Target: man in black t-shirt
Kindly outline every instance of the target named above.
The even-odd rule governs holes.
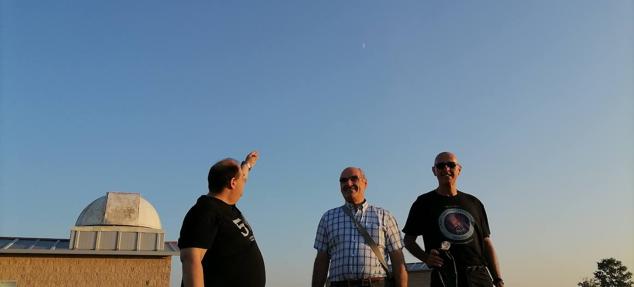
[[[412,206],[403,230],[405,234],[404,241],[406,249],[413,255],[434,269],[431,287],[450,286],[456,286],[456,277],[459,287],[492,286],[502,287],[505,283],[502,279],[496,253],[491,239],[487,216],[483,205],[476,197],[458,190],[456,182],[462,168],[455,155],[449,152],[442,152],[436,158],[432,170],[437,179],[439,184],[437,189],[419,196]],[[417,236],[423,236],[426,253],[416,242]],[[448,242],[450,246],[449,252],[441,251],[442,242]]]
[[[258,159],[258,153],[254,151],[248,154],[245,160],[240,164],[235,160],[230,158],[219,161],[211,167],[208,177],[209,193],[200,197],[194,206],[189,210],[184,219],[178,242],[183,274],[182,286],[233,286],[256,287],[265,286],[265,270],[263,258],[253,235],[253,231],[240,211],[235,205],[242,196],[249,172]]]

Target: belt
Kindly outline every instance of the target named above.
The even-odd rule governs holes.
[[[385,280],[385,277],[373,277],[369,278],[359,279],[354,280],[350,280],[334,281],[330,282],[330,286],[335,287],[340,287],[345,286],[343,287],[354,286],[371,286],[372,283],[375,283],[380,282]]]
[[[470,266],[463,266],[462,269],[466,271],[473,271],[488,270],[486,266],[482,265],[474,265]]]

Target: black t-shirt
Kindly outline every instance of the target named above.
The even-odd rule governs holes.
[[[451,243],[450,251],[458,266],[486,265],[484,253],[484,238],[490,235],[489,225],[483,204],[475,196],[458,191],[457,195],[452,197],[442,196],[433,190],[418,197],[411,207],[403,232],[407,235],[422,235],[426,250],[439,249],[442,241],[447,241]]]
[[[265,269],[263,259],[250,226],[235,205],[229,205],[216,198],[208,196],[201,196],[193,207],[189,210],[184,219],[179,238],[178,245],[181,249],[193,247],[207,249],[202,261],[205,286],[233,286],[258,287],[265,286]]]

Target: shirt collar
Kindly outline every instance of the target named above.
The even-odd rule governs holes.
[[[366,210],[369,205],[366,199],[364,199],[364,201],[360,204],[356,205],[348,202],[345,203],[345,206],[354,212],[358,211],[359,209],[363,212]]]

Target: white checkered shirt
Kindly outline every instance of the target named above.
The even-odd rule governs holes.
[[[396,221],[389,211],[381,208],[369,205],[367,201],[362,204],[362,208],[355,210],[351,204],[347,203],[340,207],[329,210],[322,216],[317,229],[314,247],[318,252],[327,252],[330,258],[329,273],[329,281],[354,280],[375,277],[385,277],[386,273],[377,257],[358,230],[349,216],[345,214],[343,208],[350,208],[357,221],[365,228],[383,253],[386,263],[388,259],[388,253],[393,251],[402,249],[401,235]]]

